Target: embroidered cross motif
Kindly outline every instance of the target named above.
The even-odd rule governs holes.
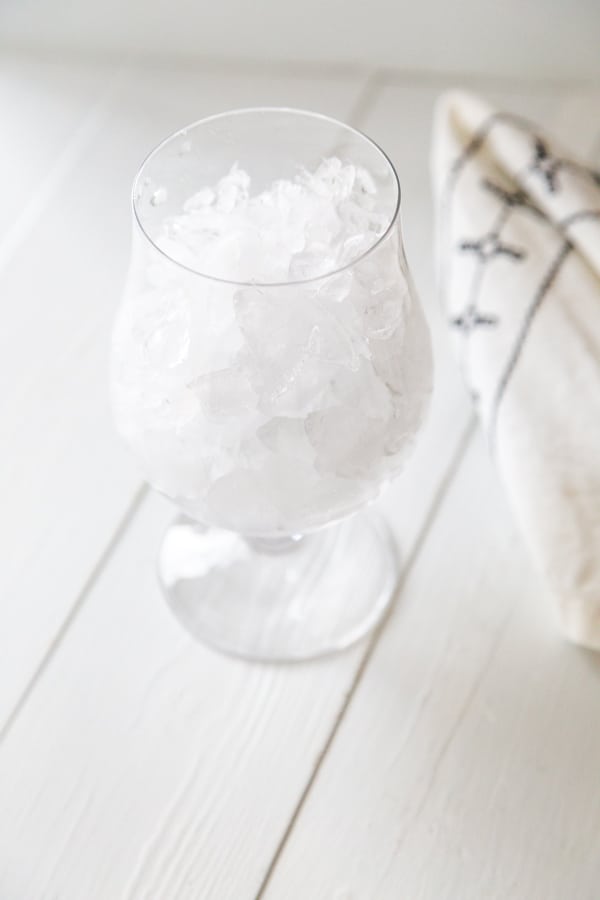
[[[459,248],[464,251],[471,251],[477,254],[480,259],[485,262],[494,257],[500,255],[507,256],[517,261],[524,259],[525,255],[524,251],[501,242],[498,233],[493,231],[476,241],[463,241],[459,244]]]
[[[484,178],[481,183],[482,187],[503,202],[506,207],[510,209],[519,207],[525,208],[539,217],[544,218],[543,214],[531,201],[528,195],[523,189],[519,188],[512,190],[506,189],[488,179]]]
[[[534,147],[535,153],[533,161],[530,166],[530,171],[537,173],[545,181],[547,188],[550,193],[555,193],[558,188],[557,177],[562,164],[560,159],[553,158],[549,152],[545,143],[540,137],[534,137]]]
[[[450,324],[461,331],[466,335],[476,328],[482,326],[495,326],[498,321],[497,317],[483,314],[477,309],[474,303],[470,303],[460,315],[450,320]]]
[[[488,179],[484,178],[481,182],[482,187],[502,200],[507,206],[511,207],[529,205],[528,195],[520,188],[510,191],[493,182]]]
[[[480,263],[479,269],[481,273],[485,264],[494,257],[501,255],[506,256],[515,261],[520,261],[525,258],[525,251],[512,246],[501,241],[497,230],[492,230],[478,240],[463,240],[459,245],[460,250],[475,253]],[[477,286],[471,291],[472,298],[462,313],[450,320],[450,325],[459,330],[468,338],[472,331],[481,327],[490,327],[498,325],[498,317],[483,313],[476,307]],[[513,205],[521,201],[521,197],[513,198]],[[474,281],[475,286],[479,285],[479,278]]]

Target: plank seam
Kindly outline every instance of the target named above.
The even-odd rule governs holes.
[[[342,723],[351,705],[352,700],[362,679],[388,621],[396,606],[397,598],[420,555],[432,526],[451,486],[460,468],[476,429],[476,420],[473,414],[462,433],[453,456],[439,485],[421,528],[410,552],[395,591],[395,600],[391,603],[387,613],[371,635],[364,654],[353,678],[321,751],[317,757],[312,771],[306,783],[258,889],[254,900],[262,899],[297,823],[321,768],[332,746]]]
[[[426,805],[443,762],[461,727],[471,706],[476,698],[488,672],[489,671],[501,645],[514,611],[514,605],[509,610],[498,628],[487,656],[480,668],[455,719],[449,729],[445,739],[431,767],[430,775],[416,809],[403,833],[394,846],[394,852],[379,882],[378,889],[383,885],[396,858],[399,854],[408,837],[409,833],[417,823]]]
[[[7,717],[0,731],[0,747],[12,727],[27,703],[35,688],[36,684],[47,669],[50,663],[82,609],[88,596],[138,511],[148,491],[148,486],[144,483],[136,491],[107,544],[91,570],[76,599],[50,643],[33,673]]]

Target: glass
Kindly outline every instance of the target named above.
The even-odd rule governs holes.
[[[168,528],[159,555],[159,575],[168,603],[180,622],[196,637],[227,652],[248,658],[285,661],[315,657],[350,645],[377,624],[391,600],[397,576],[396,548],[386,522],[368,505],[400,471],[423,420],[431,391],[432,366],[429,332],[406,265],[399,222],[400,188],[393,164],[376,144],[353,128],[323,116],[297,109],[244,109],[204,119],[168,137],[145,160],[133,185],[133,248],[129,274],[112,341],[111,390],[115,422],[151,485],[175,502],[183,514]]]

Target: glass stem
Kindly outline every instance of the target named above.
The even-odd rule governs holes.
[[[298,547],[303,539],[303,535],[286,535],[279,537],[272,538],[266,537],[249,537],[245,538],[248,545],[255,551],[262,554],[273,555],[291,552]]]

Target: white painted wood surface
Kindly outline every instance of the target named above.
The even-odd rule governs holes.
[[[0,211],[0,421],[0,541],[0,900],[192,900],[266,897],[281,900],[389,900],[497,898],[597,900],[600,871],[600,662],[560,642],[549,606],[517,538],[447,347],[445,324],[435,302],[431,261],[432,224],[427,166],[431,109],[442,82],[408,83],[375,71],[346,76],[200,67],[68,63],[5,57],[0,63],[1,158],[6,200]],[[153,563],[160,534],[173,514],[171,506],[142,490],[134,468],[112,434],[104,375],[108,335],[128,257],[128,185],[144,152],[175,126],[221,108],[280,102],[323,110],[363,127],[390,152],[400,171],[407,250],[434,335],[437,389],[429,424],[407,472],[381,501],[402,546],[404,565],[396,610],[381,631],[349,652],[319,663],[290,667],[254,666],[224,658],[192,643],[169,617],[155,584]],[[598,141],[600,90],[482,86],[490,99],[541,119],[583,153]]]

